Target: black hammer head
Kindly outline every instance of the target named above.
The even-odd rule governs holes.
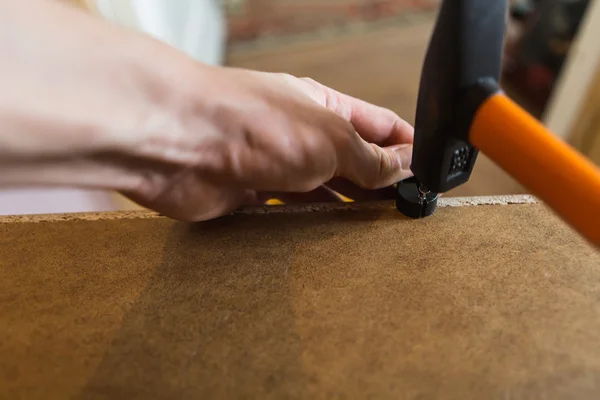
[[[500,81],[502,53],[508,10],[507,0],[444,0],[441,4],[436,23],[426,54],[421,76],[415,123],[415,133],[413,155],[411,169],[418,181],[435,193],[443,193],[468,181],[477,156],[477,151],[468,142],[468,125],[471,121],[461,121],[460,112],[461,100],[470,87],[482,80]]]

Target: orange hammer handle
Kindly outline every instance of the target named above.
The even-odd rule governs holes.
[[[573,148],[546,129],[543,125],[503,94],[498,93],[485,100],[476,113],[469,132],[469,139],[472,144],[491,159],[552,209],[573,228],[594,244],[600,248],[600,169]]]

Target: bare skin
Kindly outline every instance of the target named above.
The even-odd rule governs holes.
[[[378,190],[410,176],[413,128],[393,112],[345,95],[307,78],[200,64],[172,48],[141,34],[123,29],[52,0],[0,0],[0,187],[24,185],[43,185],[109,189],[121,192],[139,204],[179,220],[201,221],[227,214],[242,205],[262,203],[268,197],[277,196],[286,201],[334,200],[331,188],[356,199],[378,197]]]

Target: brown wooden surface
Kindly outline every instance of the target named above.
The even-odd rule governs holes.
[[[316,35],[276,44],[267,43],[258,48],[237,46],[230,49],[226,64],[239,67],[276,72],[285,72],[298,76],[307,76],[342,92],[393,110],[406,120],[413,124],[418,91],[420,73],[424,55],[434,22],[434,15],[423,17],[413,17],[409,22],[394,22],[389,25],[369,25],[343,35],[338,34],[330,37]],[[447,194],[454,196],[473,196],[529,193],[529,192],[482,154],[478,160],[469,182]]]
[[[389,204],[380,206],[346,205],[339,211],[315,208],[303,211],[232,216],[194,226],[144,214],[99,215],[42,222],[24,218],[2,219],[0,230],[0,399],[108,398],[222,398],[559,399],[598,399],[600,395],[600,255],[539,204],[443,207],[432,217],[420,221],[404,219]]]

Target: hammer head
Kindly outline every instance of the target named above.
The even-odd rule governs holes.
[[[468,181],[477,156],[477,150],[468,143],[468,128],[471,121],[466,121],[461,109],[468,89],[482,80],[491,80],[498,82],[500,78],[502,54],[508,11],[507,0],[446,0],[442,2],[426,54],[421,76],[415,123],[415,133],[413,153],[412,171],[419,182],[433,192],[443,193]]]

